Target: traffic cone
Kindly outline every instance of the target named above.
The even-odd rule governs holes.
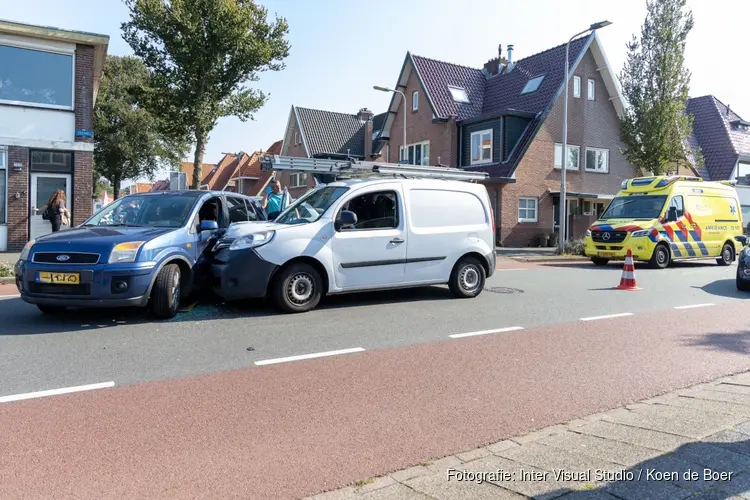
[[[639,290],[636,283],[634,263],[631,249],[629,248],[627,252],[620,283],[616,288],[620,290]]]

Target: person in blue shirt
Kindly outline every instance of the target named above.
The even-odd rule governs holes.
[[[281,183],[277,180],[273,180],[271,186],[271,191],[266,194],[263,207],[266,210],[269,220],[273,220],[278,216],[282,209],[283,194],[281,190]]]

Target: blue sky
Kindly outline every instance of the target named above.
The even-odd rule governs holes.
[[[644,0],[476,0],[469,2],[454,0],[381,0],[377,2],[356,2],[344,0],[260,0],[271,16],[275,13],[286,18],[290,26],[290,54],[283,72],[264,73],[255,86],[271,94],[268,102],[255,116],[255,120],[243,123],[235,118],[223,118],[210,135],[204,162],[215,163],[227,152],[250,151],[265,148],[282,138],[291,105],[354,113],[360,108],[367,107],[377,113],[384,111],[390,101],[390,95],[372,90],[373,85],[394,86],[407,51],[424,56],[479,68],[496,54],[498,44],[513,44],[516,60],[565,42],[571,36],[597,21],[608,19],[614,24],[599,31],[609,61],[619,74],[625,58],[625,45],[634,33],[639,33],[646,12]],[[688,0],[696,21],[688,41],[686,64],[692,73],[691,96],[713,94],[745,118],[750,120],[750,95],[747,91],[748,66],[740,62],[745,50],[744,28],[750,13],[750,3],[745,0]],[[111,38],[109,54],[124,55],[132,53],[120,35],[120,23],[127,19],[128,12],[121,0],[0,0],[2,19],[108,34]]]

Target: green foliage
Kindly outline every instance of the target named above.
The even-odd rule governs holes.
[[[14,268],[13,264],[8,263],[4,262],[0,262],[0,278],[14,277]]]
[[[144,177],[152,178],[156,171],[178,163],[188,150],[188,142],[184,136],[170,128],[163,118],[147,110],[143,105],[144,98],[151,92],[149,74],[142,62],[134,57],[107,56],[94,115],[95,148],[94,153],[94,178],[105,177],[113,187],[113,196],[119,195],[119,187],[122,180]]]
[[[275,22],[268,22],[266,9],[250,0],[124,0],[130,11],[131,19],[122,25],[124,38],[150,71],[155,91],[149,94],[148,106],[155,113],[165,117],[176,130],[183,130],[195,139],[194,171],[191,188],[198,188],[202,176],[203,154],[209,135],[220,117],[234,116],[245,122],[266,102],[268,95],[246,84],[258,80],[258,73],[266,71],[278,71],[284,68],[283,60],[288,56],[289,46],[285,38],[288,32],[288,25],[285,19],[277,17]]]
[[[571,255],[578,255],[585,256],[585,241],[582,239],[577,239],[579,240],[567,241],[566,240],[564,252]]]
[[[114,193],[114,189],[112,184],[108,180],[101,177],[94,171],[94,184],[93,182],[94,190],[93,197],[99,199],[105,190],[111,197]]]
[[[620,77],[623,93],[628,105],[625,116],[621,123],[622,139],[625,145],[624,154],[630,162],[639,169],[641,175],[650,172],[659,175],[675,169],[679,165],[687,165],[689,156],[693,157],[699,167],[702,161],[701,151],[691,151],[686,141],[691,134],[693,121],[691,116],[684,113],[688,97],[690,73],[684,66],[684,54],[687,36],[693,27],[693,17],[690,11],[685,11],[686,0],[647,0],[647,17],[641,29],[640,40],[634,35],[631,42],[627,44],[628,56]]]

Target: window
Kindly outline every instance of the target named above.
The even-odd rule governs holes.
[[[466,90],[464,88],[449,86],[448,85],[448,89],[451,94],[454,101],[461,103],[470,103]]]
[[[520,198],[518,204],[518,222],[537,222],[537,206],[538,202],[536,198]]]
[[[358,196],[345,203],[342,209],[354,212],[357,216],[357,223],[353,226],[342,228],[342,230],[359,230],[392,229],[398,228],[399,224],[399,217],[398,196],[395,191],[379,191]]]
[[[294,173],[289,175],[289,182],[288,187],[291,188],[302,187],[307,185],[307,173]]]
[[[70,152],[46,151],[32,151],[30,157],[30,167],[31,171],[39,172],[58,173],[72,173],[73,167],[73,154]]]
[[[595,212],[592,214],[595,215],[597,219],[601,217],[604,212],[606,207],[604,203],[596,202],[598,203],[594,203]]]
[[[568,153],[567,164],[566,168],[569,170],[579,170],[580,150],[579,146],[569,144],[567,147]],[[560,169],[562,164],[562,144],[555,144],[554,157],[554,168]]]
[[[545,76],[543,75],[531,79],[527,82],[523,89],[521,93],[522,95],[524,94],[531,93],[537,90],[541,84]]]
[[[737,178],[736,178],[738,185],[750,185],[750,163],[739,162],[737,169]]]
[[[742,218],[745,225],[743,229],[743,234],[747,235],[750,234],[750,206],[746,205],[741,206],[742,214]]]
[[[236,222],[240,222],[253,221],[257,220],[257,217],[252,209],[248,209],[243,198],[228,196],[226,198],[230,224]],[[252,211],[252,217],[250,214]]]
[[[637,196],[625,196],[613,198],[606,211],[600,218],[605,220],[608,219],[655,219],[659,217],[666,201],[666,196],[642,195]]]
[[[429,159],[430,145],[428,140],[424,142],[415,144],[411,144],[407,146],[407,150],[406,157],[404,157],[404,152],[403,147],[399,148],[400,158],[406,160],[408,164],[415,165],[429,166],[430,157]]]
[[[595,99],[595,80],[591,79],[588,79],[588,100],[594,101]]]
[[[484,130],[483,131],[473,132],[470,137],[471,143],[471,153],[470,164],[474,165],[475,164],[488,163],[492,161],[493,135],[492,129]]]
[[[670,201],[669,206],[667,212],[667,221],[675,221],[683,216],[684,212],[684,208],[683,197],[679,195],[673,197]]]
[[[591,172],[608,173],[608,165],[609,151],[606,149],[586,148],[586,159],[585,170]]]
[[[294,135],[294,145],[299,145],[299,137],[298,132],[295,132]]]
[[[320,219],[333,203],[349,189],[348,187],[331,187],[329,186],[318,189],[309,191],[295,201],[284,210],[274,221],[276,223],[293,225],[298,224],[314,222]]]
[[[591,201],[587,200],[583,200],[582,205],[582,214],[585,215],[591,215],[592,211],[592,205]]]
[[[419,95],[417,91],[412,92],[412,108],[413,112],[418,110],[419,100]]]
[[[0,45],[0,59],[3,63],[0,69],[0,101],[11,103],[62,109],[73,109],[73,97],[74,79],[73,55],[4,45]]]
[[[7,151],[3,149],[0,149],[0,224],[6,224],[7,187]]]
[[[581,78],[578,76],[574,76],[573,79],[573,96],[576,98],[580,98],[581,94]]]

